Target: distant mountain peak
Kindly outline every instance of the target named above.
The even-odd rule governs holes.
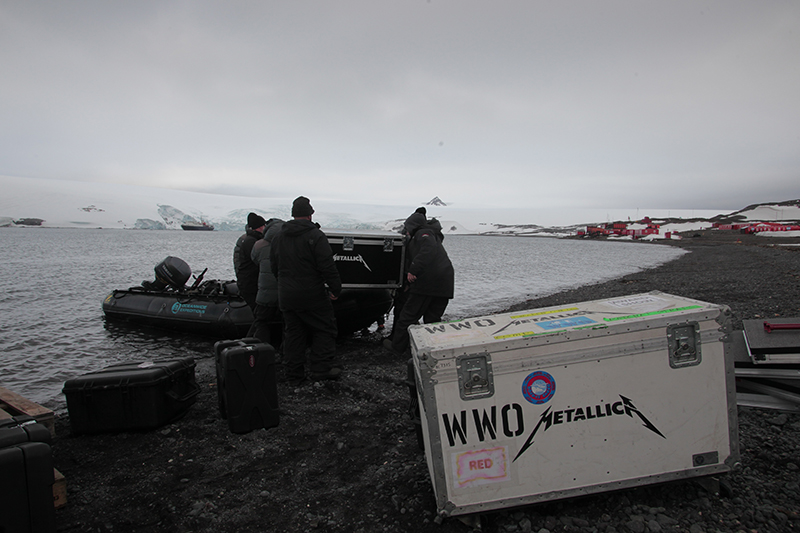
[[[425,205],[434,206],[444,206],[448,205],[446,204],[437,196],[435,196],[435,197],[425,204]]]

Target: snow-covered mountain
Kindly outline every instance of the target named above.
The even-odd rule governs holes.
[[[442,201],[438,196],[436,196],[424,205],[429,206],[431,206],[444,207],[448,205]]]
[[[221,231],[243,231],[249,211],[255,212],[266,218],[290,219],[291,198],[255,198],[219,195],[128,185],[0,176],[0,226],[13,226],[20,222],[48,227],[75,228],[180,229],[182,224],[208,222]],[[754,205],[725,214],[710,210],[595,210],[555,211],[508,209],[467,209],[445,204],[438,196],[417,205],[352,204],[311,196],[315,210],[314,219],[325,228],[398,231],[407,217],[420,205],[425,205],[428,217],[437,217],[447,234],[468,234],[542,236],[558,236],[573,235],[588,224],[612,221],[636,221],[646,216],[662,226],[662,231],[688,231],[710,227],[712,221],[800,221],[800,200]]]
[[[149,229],[181,229],[181,224],[208,222],[218,230],[243,231],[248,213],[255,212],[267,219],[272,218],[290,219],[292,198],[253,198],[114,184],[0,176],[0,225],[7,225],[22,219],[39,220],[44,227],[58,227]],[[314,219],[325,227],[348,229],[380,229],[386,221],[413,212],[415,207],[399,206],[357,205],[311,198],[315,210]]]

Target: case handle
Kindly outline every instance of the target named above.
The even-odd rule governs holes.
[[[764,325],[764,330],[768,333],[772,333],[773,330],[796,330],[800,329],[800,324],[795,323],[775,324],[766,321],[762,324]]]
[[[667,327],[667,334],[669,361],[670,367],[674,369],[690,366],[700,365],[702,357],[701,342],[699,324],[696,322],[689,322],[684,324],[672,324]]]
[[[178,395],[175,391],[171,390],[166,393],[169,397],[175,401],[179,402],[183,402],[188,400],[198,395],[200,391],[200,386],[196,383],[193,384],[193,389],[188,392],[182,396],[178,396]]]

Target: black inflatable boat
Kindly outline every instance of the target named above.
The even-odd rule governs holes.
[[[203,280],[206,270],[196,277],[192,286],[185,286],[191,275],[191,269],[184,261],[174,257],[168,257],[155,267],[155,281],[144,281],[141,286],[115,290],[103,300],[103,310],[106,318],[149,326],[199,334],[222,339],[235,339],[245,337],[253,320],[252,312],[240,295],[235,281]],[[333,304],[340,336],[352,334],[370,326],[388,313],[392,305],[392,295],[388,289],[345,289]]]

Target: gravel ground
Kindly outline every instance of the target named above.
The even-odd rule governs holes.
[[[67,416],[57,419],[53,449],[55,465],[67,478],[68,504],[57,512],[58,531],[91,532],[217,532],[316,531],[347,532],[400,531],[429,532],[608,532],[782,532],[800,529],[800,415],[745,408],[738,410],[742,468],[724,477],[721,495],[689,480],[492,512],[462,520],[454,518],[438,519],[424,454],[419,449],[408,413],[409,398],[405,364],[382,349],[377,334],[342,341],[337,348],[347,371],[341,381],[292,388],[280,381],[281,425],[240,435],[231,433],[218,414],[212,343],[207,356],[197,360],[196,376],[203,391],[185,417],[156,431],[110,435],[71,436]],[[658,290],[732,307],[734,328],[740,329],[742,319],[800,316],[800,251],[772,243],[799,243],[798,239],[770,239],[726,232],[699,232],[680,241],[639,245],[674,245],[692,252],[664,266],[600,284],[521,303],[516,309],[533,308]]]

